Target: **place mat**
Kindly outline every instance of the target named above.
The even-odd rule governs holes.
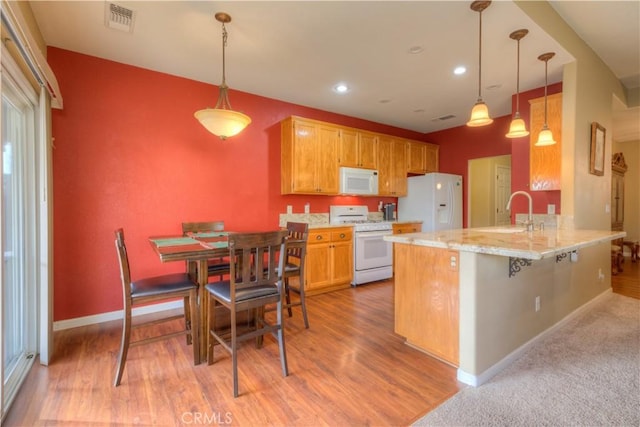
[[[190,237],[177,237],[175,238],[158,238],[150,239],[155,245],[159,247],[170,246],[187,245],[198,244],[199,242],[194,239]]]
[[[214,232],[195,232],[189,233],[189,235],[197,238],[200,237],[221,237],[228,236],[229,232],[212,231]]]
[[[213,242],[200,242],[203,246],[211,249],[222,248],[227,248],[228,246],[228,242],[226,241],[215,241]]]

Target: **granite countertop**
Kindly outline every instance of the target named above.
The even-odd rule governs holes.
[[[413,233],[385,236],[384,239],[395,243],[408,244],[503,256],[515,257],[535,260],[554,256],[561,253],[573,251],[577,249],[620,238],[626,236],[625,231],[548,229],[529,232],[525,231],[521,226],[500,226],[479,228],[448,230],[428,233]]]

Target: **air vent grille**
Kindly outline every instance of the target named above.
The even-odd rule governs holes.
[[[456,117],[455,115],[449,114],[450,115],[446,115],[434,118],[431,121],[435,122],[440,121],[444,121],[452,119]]]
[[[107,2],[105,4],[105,25],[110,28],[125,32],[132,33],[135,20],[135,11],[113,3]]]

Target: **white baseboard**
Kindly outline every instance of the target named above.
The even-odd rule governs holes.
[[[110,312],[59,321],[53,322],[53,330],[56,331],[105,322],[110,321],[123,319],[123,310]],[[132,310],[132,317],[159,312],[183,307],[183,301],[179,300],[150,305],[142,307],[137,307]]]
[[[589,309],[595,304],[612,292],[611,287],[602,293],[570,313],[558,322],[536,336],[506,356],[501,360],[483,372],[479,375],[474,375],[466,372],[461,369],[457,369],[457,377],[458,381],[471,386],[476,387],[485,383],[498,373],[511,364],[520,357],[535,344],[550,334],[566,324],[580,314]]]

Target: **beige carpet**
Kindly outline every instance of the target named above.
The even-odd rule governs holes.
[[[640,426],[640,300],[612,293],[536,344],[510,366],[479,388],[467,387],[419,420],[414,425],[421,426]]]

